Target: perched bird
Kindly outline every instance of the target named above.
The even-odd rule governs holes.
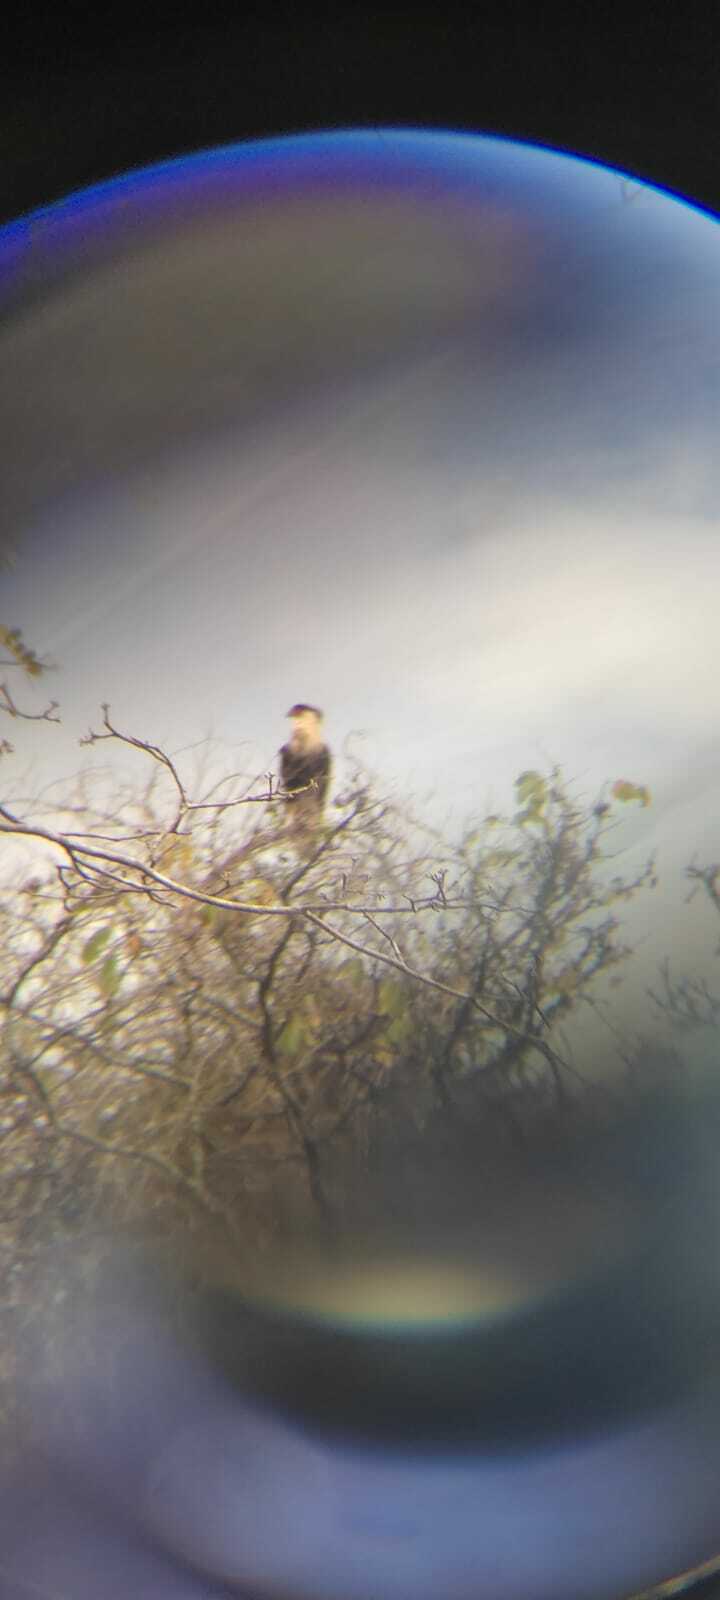
[[[294,704],[287,714],[292,724],[291,737],[280,751],[280,773],[283,789],[294,797],[288,804],[289,822],[294,831],[302,831],[318,823],[321,819],[331,773],[331,755],[322,735],[323,714],[318,708],[302,703]]]

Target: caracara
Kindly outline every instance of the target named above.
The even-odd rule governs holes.
[[[298,702],[287,714],[293,726],[290,738],[280,751],[280,772],[283,789],[295,798],[287,801],[288,819],[293,830],[303,831],[320,821],[330,778],[331,756],[322,734],[323,713],[315,707]]]

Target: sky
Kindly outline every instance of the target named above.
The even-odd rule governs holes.
[[[63,724],[7,727],[19,753],[5,774],[17,793],[96,759],[76,745],[107,699],[119,725],[176,751],[213,734],[233,766],[260,773],[272,767],[294,700],[322,705],[339,770],[347,736],[393,794],[412,796],[449,829],[511,803],[513,778],[524,768],[559,763],[583,796],[620,777],[648,785],[654,805],[623,817],[623,871],[658,851],[660,889],[631,913],[649,971],[670,944],[698,964],[714,937],[709,911],[685,907],[684,865],[720,858],[717,640],[720,341],[720,238],[715,220],[667,196],[586,162],[489,138],[378,132],[243,145],[101,186],[0,234],[0,425],[3,447],[2,539],[15,545],[14,565],[2,574],[2,616],[57,665],[52,676],[24,688],[25,705],[61,700]]]

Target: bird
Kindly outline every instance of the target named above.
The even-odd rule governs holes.
[[[316,707],[305,703],[295,703],[287,714],[292,724],[291,736],[280,752],[280,773],[283,790],[292,797],[288,802],[289,826],[296,832],[304,832],[321,821],[331,773],[331,753],[322,734],[323,712]]]

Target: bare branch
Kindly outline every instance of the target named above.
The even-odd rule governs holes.
[[[296,917],[308,911],[345,911],[357,914],[413,914],[426,909],[465,909],[469,902],[461,900],[439,902],[436,895],[413,901],[409,904],[367,907],[349,902],[337,902],[324,899],[318,902],[268,905],[256,902],[231,899],[195,889],[130,856],[109,850],[101,850],[83,843],[73,843],[75,836],[39,826],[20,822],[4,807],[0,806],[0,816],[6,820],[0,824],[0,833],[39,839],[54,845],[66,853],[75,871],[90,884],[104,878],[112,882],[124,892],[130,892],[134,889],[149,893],[151,884],[157,884],[176,895],[210,907],[268,917]],[[110,874],[105,867],[94,867],[95,862],[116,864],[136,874],[141,880],[140,884]],[[285,889],[284,894],[306,874],[304,868],[298,871]],[[322,852],[318,851],[315,861]]]
[[[376,961],[393,968],[417,983],[455,999],[469,1003],[493,1026],[524,1039],[528,1037],[526,1030],[514,1029],[503,1019],[481,1004],[478,998],[470,993],[457,989],[411,967],[401,958],[367,947],[335,927],[331,927],[315,914],[307,909],[305,915],[309,921],[334,939],[371,961]]]
[[[32,713],[19,707],[13,697],[6,683],[1,683],[0,688],[0,710],[5,712],[12,717],[30,721],[39,720],[60,723],[61,719],[56,713],[59,708],[59,702],[52,700],[42,712]],[[6,752],[11,748],[3,741],[4,748]],[[10,664],[2,661],[2,665]]]

